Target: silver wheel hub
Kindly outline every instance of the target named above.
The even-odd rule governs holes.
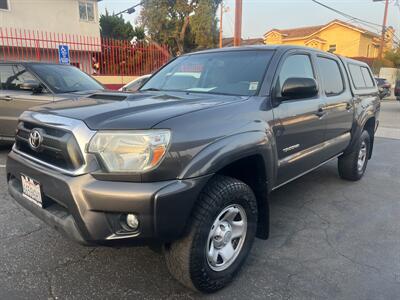
[[[367,146],[364,140],[361,144],[361,145],[358,157],[357,167],[359,172],[361,172],[363,170],[365,163],[367,159]]]
[[[247,230],[247,217],[245,211],[242,206],[234,204],[236,205],[231,205],[222,210],[221,212],[215,220],[210,230],[206,248],[206,253],[207,261],[211,269],[215,271],[222,271],[226,269],[235,261],[243,246]]]

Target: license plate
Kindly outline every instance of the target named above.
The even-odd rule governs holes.
[[[41,207],[43,207],[42,199],[42,195],[40,183],[36,181],[25,175],[21,174],[22,185],[23,195],[24,197],[33,203]]]

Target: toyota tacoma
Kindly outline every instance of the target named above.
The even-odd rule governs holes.
[[[18,203],[48,224],[79,243],[90,245],[162,245],[168,268],[174,277],[189,288],[208,293],[221,289],[233,279],[248,255],[255,238],[267,239],[269,231],[269,196],[270,192],[336,158],[340,177],[352,181],[361,179],[371,158],[380,108],[378,89],[369,67],[364,63],[317,50],[292,46],[257,46],[211,50],[179,56],[157,71],[135,94],[114,93],[98,93],[77,101],[65,100],[32,109],[22,114],[17,127],[16,140],[7,162],[7,176],[9,192]]]

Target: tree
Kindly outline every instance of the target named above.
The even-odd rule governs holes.
[[[205,48],[216,47],[218,40],[218,29],[216,15],[217,8],[221,1],[207,0],[201,0],[194,14],[190,21],[191,29],[195,36],[195,42],[198,48]]]
[[[400,66],[400,48],[398,48],[389,51],[385,53],[385,60],[391,63],[393,65],[390,67],[394,67],[399,68]]]
[[[146,36],[145,34],[145,30],[143,26],[136,26],[133,31],[133,36],[136,37],[137,41],[141,41],[145,40]]]
[[[122,40],[131,40],[135,35],[135,31],[130,22],[125,22],[122,16],[111,15],[106,11],[105,15],[101,15],[100,20],[100,28],[102,37],[110,38]]]
[[[205,48],[215,47],[217,40],[217,25],[216,12],[221,0],[144,0],[141,16],[141,21],[151,39],[160,44],[168,44],[173,53],[179,52],[183,53],[189,51],[198,47]]]

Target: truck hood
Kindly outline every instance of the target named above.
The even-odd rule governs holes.
[[[243,101],[249,97],[202,94],[152,92],[144,92],[135,94],[119,93],[98,93],[85,98],[65,100],[58,101],[31,109],[32,111],[66,117],[80,120],[86,123],[89,128],[93,130],[122,129],[148,129],[165,120],[195,111],[206,109],[227,104],[236,101]]]

